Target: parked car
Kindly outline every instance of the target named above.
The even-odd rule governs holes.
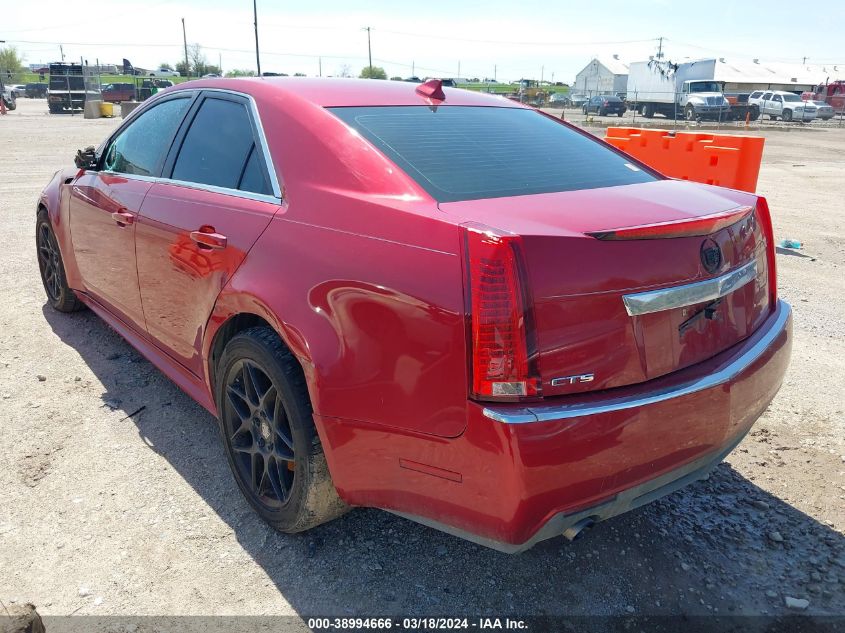
[[[36,220],[38,266],[50,306],[63,313],[89,307],[219,420],[221,439],[236,482],[256,512],[278,530],[298,533],[356,506],[378,507],[510,553],[561,534],[573,538],[590,525],[670,493],[707,474],[740,442],[777,393],[788,364],[791,341],[791,308],[777,297],[774,236],[766,199],[749,193],[666,178],[566,122],[494,96],[427,83],[267,78],[183,83],[146,101],[99,146],[78,153],[75,167],[57,172],[39,197]]]
[[[549,102],[549,107],[565,107],[570,104],[570,100],[568,95],[564,93],[555,93],[550,96]]]
[[[220,76],[219,74],[215,73],[209,73],[204,75],[203,74],[202,78],[219,78]]]
[[[101,92],[103,101],[117,103],[128,101],[134,101],[136,97],[135,83],[112,83],[103,87]]]
[[[171,69],[162,67],[151,71],[148,74],[149,77],[179,77],[181,76],[179,72]]]
[[[829,104],[823,101],[809,100],[806,102],[813,105],[817,108],[816,113],[816,118],[825,121],[832,119],[835,115],[835,109]]]
[[[621,118],[626,110],[625,102],[617,96],[603,95],[592,96],[582,107],[583,114],[587,114],[594,112],[602,116],[606,116],[610,114],[615,114]]]
[[[48,84],[44,82],[27,83],[24,92],[26,98],[46,98],[47,94]]]
[[[16,93],[12,90],[10,86],[2,85],[2,94],[0,94],[0,98],[2,98],[3,102],[8,110],[15,110],[17,106],[17,100]]]
[[[572,106],[574,107],[581,108],[589,100],[588,96],[580,94],[571,95],[570,100]]]
[[[781,117],[784,122],[795,121],[811,122],[816,116],[817,110],[816,106],[804,101],[796,94],[785,91],[768,91],[764,92],[756,91],[749,94],[748,103],[759,107],[761,115],[767,115],[773,120]]]
[[[25,96],[26,86],[25,84],[16,84],[11,86],[11,90],[14,95],[15,99],[21,98]]]

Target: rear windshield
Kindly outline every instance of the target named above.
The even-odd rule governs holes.
[[[535,111],[521,108],[449,106],[385,106],[381,107],[338,107],[329,109],[382,151],[439,202],[444,202],[589,189],[649,182],[657,179],[633,165],[629,160],[590,138]]]

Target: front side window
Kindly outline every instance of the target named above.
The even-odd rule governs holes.
[[[764,94],[762,98],[763,100],[767,100],[771,99],[772,95],[772,93],[770,92],[768,92]]]
[[[444,202],[588,189],[655,181],[656,177],[632,164],[630,160],[593,139],[540,113],[523,108],[461,106],[385,106],[381,107],[330,107],[331,112],[364,137],[411,177],[437,201]]]
[[[264,194],[270,194],[266,172],[259,152],[254,150],[256,146],[251,122],[245,105],[239,101],[215,98],[205,98],[184,139],[173,169],[172,179]]]
[[[156,176],[178,127],[191,102],[191,98],[178,98],[161,102],[141,114],[111,142],[104,159],[103,168],[110,172],[147,176]]]

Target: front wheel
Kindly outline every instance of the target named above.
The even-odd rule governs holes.
[[[694,121],[697,119],[694,107],[690,105],[687,105],[685,111],[685,117],[687,121]]]
[[[240,489],[257,513],[275,529],[289,533],[301,532],[338,517],[349,509],[338,496],[331,479],[324,454],[314,425],[311,405],[301,367],[276,334],[267,327],[255,327],[239,333],[227,344],[218,366],[216,391],[221,434],[230,466]]]
[[[792,111],[790,110],[784,110],[782,116],[784,122],[791,122],[793,118]]]
[[[80,310],[85,307],[68,285],[61,255],[55,235],[46,210],[42,208],[38,211],[36,227],[36,244],[39,268],[42,282],[50,304],[55,310],[62,312],[72,312]]]

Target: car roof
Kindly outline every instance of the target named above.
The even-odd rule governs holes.
[[[443,102],[430,99],[417,93],[416,89],[420,84],[401,81],[337,78],[267,77],[251,77],[247,78],[210,78],[178,84],[173,90],[198,89],[224,89],[247,94],[259,99],[274,99],[287,96],[297,98],[322,107],[424,105],[436,104],[451,105],[520,108],[524,106],[506,98],[457,88],[443,88],[446,98]]]

